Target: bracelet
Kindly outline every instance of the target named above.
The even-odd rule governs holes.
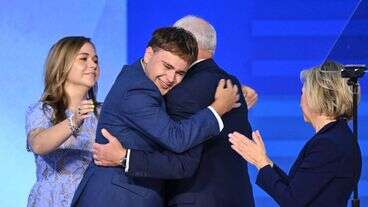
[[[71,130],[73,135],[76,136],[79,132],[79,127],[77,127],[74,123],[72,117],[73,119],[73,115],[71,115],[71,116],[67,118],[68,122],[68,125],[70,129]]]

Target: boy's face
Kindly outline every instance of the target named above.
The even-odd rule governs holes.
[[[164,95],[176,85],[181,82],[189,67],[188,63],[184,60],[178,56],[170,52],[160,49],[155,51],[150,47],[148,47],[145,52],[144,59],[143,61],[145,65],[145,73],[149,79],[153,81],[160,91],[161,94]]]

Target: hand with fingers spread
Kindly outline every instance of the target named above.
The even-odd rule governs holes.
[[[221,116],[230,111],[231,109],[235,108],[240,107],[239,98],[238,88],[237,85],[233,85],[233,84],[229,78],[226,82],[224,79],[221,79],[218,84],[215,95],[215,99],[213,103],[211,105],[217,113]]]
[[[243,84],[241,89],[243,93],[243,95],[247,104],[247,108],[249,109],[253,107],[256,103],[258,99],[258,95],[254,89],[248,86],[244,85]]]
[[[121,144],[118,139],[109,133],[106,129],[102,129],[101,132],[104,137],[108,140],[108,144],[102,144],[94,143],[92,149],[94,162],[96,165],[105,166],[117,166],[121,165],[122,161],[122,159],[126,156],[127,150]]]
[[[229,136],[229,140],[232,144],[231,147],[246,160],[257,167],[259,169],[263,168],[265,166],[269,165],[273,165],[272,161],[268,158],[262,138],[258,130],[252,133],[252,136],[253,140],[252,140],[241,134],[237,132],[230,133]]]
[[[82,100],[80,104],[77,108],[73,115],[72,120],[73,118],[73,123],[74,123],[79,127],[82,123],[84,119],[90,116],[89,114],[92,112],[94,112],[95,104],[94,106],[93,100]]]

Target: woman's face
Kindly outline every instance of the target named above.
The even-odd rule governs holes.
[[[98,58],[96,54],[95,50],[92,44],[88,43],[85,43],[81,48],[78,53],[76,57],[68,74],[66,82],[67,83],[74,86],[80,86],[88,88],[88,89],[94,86],[99,77],[99,73]]]
[[[307,97],[305,93],[305,88],[303,85],[302,92],[300,103],[301,108],[303,112],[304,121],[306,122],[310,122],[311,121],[311,117],[313,114],[308,104]]]

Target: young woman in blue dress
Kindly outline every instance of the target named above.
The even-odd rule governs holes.
[[[50,50],[45,65],[44,90],[42,96],[38,102],[30,106],[26,113],[26,121],[27,149],[34,153],[36,166],[36,174],[37,180],[30,193],[28,200],[28,206],[36,206],[59,207],[70,206],[74,192],[82,178],[84,172],[92,159],[91,152],[94,140],[99,108],[96,103],[95,93],[96,85],[99,75],[99,70],[98,59],[94,45],[89,38],[76,36],[61,38]]]

